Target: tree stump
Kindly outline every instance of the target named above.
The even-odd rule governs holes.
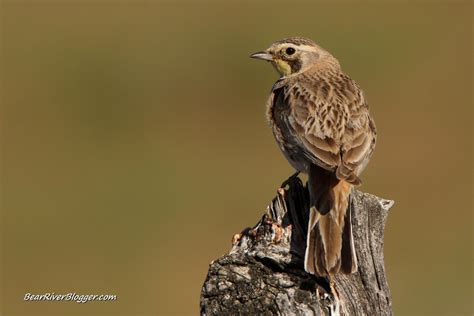
[[[384,228],[389,210],[394,202],[355,190],[351,193],[349,206],[353,215],[352,226],[358,262],[358,271],[350,275],[338,274],[331,280],[306,273],[303,266],[303,260],[305,251],[309,206],[309,198],[307,188],[297,176],[293,176],[283,183],[260,221],[253,228],[248,228],[233,237],[233,248],[229,253],[211,263],[206,280],[202,288],[200,304],[201,315],[392,315],[391,299],[384,269],[383,244]]]

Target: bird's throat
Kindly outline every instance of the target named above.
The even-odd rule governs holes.
[[[283,76],[288,76],[292,74],[292,70],[291,65],[287,62],[283,60],[279,59],[275,59],[277,60],[274,60],[272,64],[273,64],[277,71]]]

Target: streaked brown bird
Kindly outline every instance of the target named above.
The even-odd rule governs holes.
[[[361,184],[360,176],[372,155],[376,141],[376,128],[362,90],[352,79],[342,72],[338,60],[311,40],[298,37],[292,37],[275,42],[268,49],[255,53],[250,57],[268,61],[274,66],[281,76],[273,86],[267,105],[267,116],[277,143],[290,164],[298,171],[308,174],[308,187],[310,198],[310,207],[306,250],[304,265],[307,272],[321,276],[332,275],[339,272],[349,274],[357,271],[357,260],[352,233],[351,215],[349,206],[349,197],[352,187]]]

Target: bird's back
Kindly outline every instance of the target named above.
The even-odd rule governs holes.
[[[330,67],[324,68],[316,67],[299,74],[281,79],[275,86],[269,102],[268,114],[275,136],[283,151],[293,150],[304,153],[303,157],[310,163],[314,163],[328,170],[334,170],[343,163],[340,155],[357,145],[358,138],[372,134],[368,142],[369,148],[364,148],[365,154],[369,157],[375,143],[375,125],[370,117],[363,93],[359,86],[349,77],[342,72],[339,67]],[[301,155],[289,153],[285,156],[298,156],[301,161]]]

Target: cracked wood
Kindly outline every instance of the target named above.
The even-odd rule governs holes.
[[[353,189],[350,199],[350,206],[354,216],[352,225],[359,268],[356,273],[349,275],[337,274],[331,282],[327,279],[313,276],[304,271],[303,262],[306,240],[308,213],[308,195],[306,187],[299,178],[293,176],[283,183],[261,219],[254,227],[244,229],[241,233],[234,236],[232,249],[229,253],[211,263],[201,294],[200,306],[202,315],[372,315],[392,315],[390,293],[385,274],[383,251],[384,226],[393,201],[387,200],[365,193]]]

